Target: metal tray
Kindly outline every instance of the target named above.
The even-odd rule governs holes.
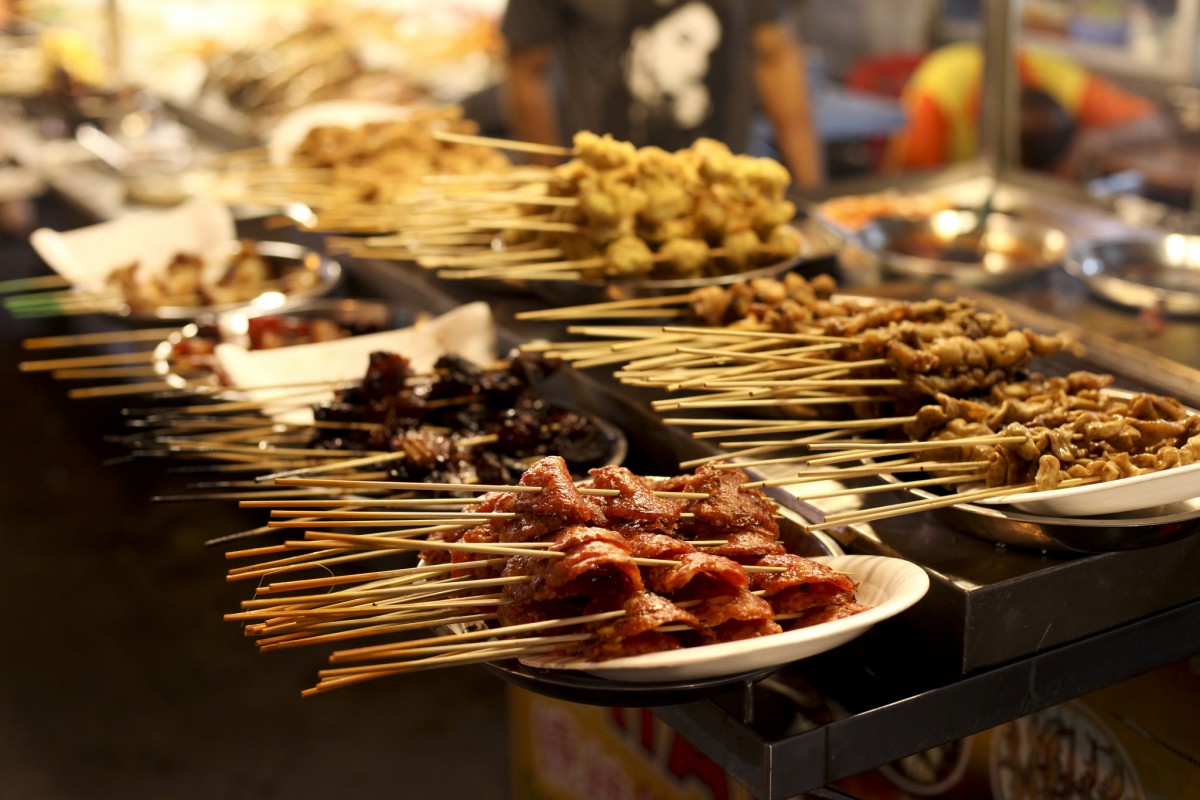
[[[923,219],[879,218],[848,239],[847,247],[879,260],[886,269],[905,276],[929,279],[952,279],[963,285],[980,286],[996,286],[1034,276],[1059,264],[1065,256],[1068,242],[1066,235],[1059,230],[999,213],[988,214],[980,231],[973,233],[979,222],[978,213],[971,211],[946,210]]]
[[[163,380],[177,388],[187,388],[203,378],[186,379],[177,372],[172,358],[175,347],[186,340],[201,338],[214,338],[219,342],[230,342],[251,348],[249,332],[251,320],[275,317],[285,324],[305,322],[320,319],[330,320],[351,331],[351,335],[409,327],[430,316],[427,312],[419,311],[402,306],[373,300],[319,298],[297,308],[281,310],[275,309],[240,308],[228,311],[203,314],[158,344],[154,351],[154,369]],[[216,376],[212,375],[212,383],[216,384]]]
[[[279,273],[295,270],[303,270],[313,273],[316,279],[313,284],[295,292],[285,294],[274,290],[265,291],[254,299],[244,302],[204,306],[159,306],[150,313],[137,313],[126,307],[117,308],[111,316],[138,322],[191,321],[205,314],[213,314],[240,309],[256,309],[265,312],[287,310],[301,306],[331,293],[342,281],[342,267],[337,261],[321,253],[293,243],[269,241],[256,241],[254,247],[272,269]],[[242,247],[239,242],[230,242],[230,257]]]
[[[1200,237],[1177,234],[1142,234],[1131,238],[1086,240],[1073,244],[1063,265],[1066,272],[1082,281],[1098,296],[1123,306],[1146,309],[1159,309],[1172,315],[1200,315]]]

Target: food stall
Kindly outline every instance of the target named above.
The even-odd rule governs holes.
[[[642,787],[725,796],[783,797],[1012,796],[1056,760],[1112,789],[1114,797],[1179,796],[1195,783],[1194,729],[1159,708],[1195,702],[1198,681],[1182,664],[1200,652],[1200,591],[1191,576],[1200,562],[1196,493],[1153,497],[1163,483],[1141,483],[1136,503],[1098,514],[958,502],[905,485],[879,486],[878,473],[829,477],[825,484],[769,487],[797,555],[879,559],[919,567],[922,585],[909,604],[841,645],[716,673],[652,666],[650,679],[625,678],[616,670],[555,670],[498,657],[471,667],[369,682],[301,702],[294,694],[324,665],[306,649],[261,658],[218,615],[254,611],[225,551],[278,542],[248,535],[263,517],[227,498],[251,492],[255,478],[206,472],[182,454],[209,446],[177,424],[165,454],[137,435],[155,414],[189,398],[227,402],[218,388],[197,389],[192,377],[155,395],[130,384],[179,379],[179,342],[155,330],[192,319],[154,310],[131,327],[130,315],[61,298],[57,314],[34,301],[8,302],[4,354],[15,388],[6,502],[21,525],[55,532],[54,548],[11,537],[10,546],[34,567],[14,584],[35,596],[51,582],[57,621],[95,652],[101,676],[126,668],[136,679],[113,684],[113,700],[134,706],[140,690],[160,699],[154,713],[168,720],[190,690],[167,677],[173,659],[210,660],[202,651],[220,640],[204,693],[241,706],[239,721],[287,719],[327,747],[344,735],[350,744],[323,754],[330,787],[339,785],[343,763],[365,771],[426,736],[407,717],[435,697],[454,713],[419,712],[422,723],[470,742],[495,776],[508,773],[514,796],[613,796]],[[1081,370],[1111,375],[1122,391],[1161,394],[1200,407],[1200,322],[1160,290],[1142,296],[1101,282],[1102,254],[1079,256],[1076,275],[1062,268],[1072,247],[1144,234],[1149,227],[1073,185],[1014,167],[1012,126],[993,125],[976,160],[932,172],[837,182],[794,202],[813,211],[799,226],[806,250],[793,266],[806,280],[837,271],[840,290],[878,302],[966,301],[1034,333],[1071,342],[1046,356],[1044,370],[1062,376]],[[381,301],[410,315],[344,333],[346,342],[486,304],[497,349],[564,341],[565,324],[585,321],[591,303],[616,303],[619,311],[655,309],[652,293],[632,297],[609,284],[587,295],[591,275],[540,282],[559,262],[609,258],[607,251],[528,258],[523,272],[486,271],[484,275],[448,277],[478,251],[434,250],[431,237],[452,236],[423,221],[421,255],[398,256],[393,217],[372,231],[369,199],[353,198],[355,228],[320,226],[335,216],[329,191],[263,162],[237,187],[269,207],[267,191],[306,192],[304,210],[276,208],[236,220],[236,237],[286,242],[318,254],[319,292],[344,301]],[[885,190],[947,200],[935,214],[1004,210],[1064,239],[1044,263],[1019,250],[994,270],[983,260],[929,273],[898,257],[880,226],[854,235],[821,212],[835,198],[868,196]],[[626,359],[590,367],[580,358],[553,378],[547,396],[617,431],[626,467],[640,475],[670,475],[720,452],[688,422],[664,422],[673,395],[613,373]],[[182,246],[160,216],[130,237],[128,184],[76,152],[75,157],[40,163],[45,180],[84,211],[61,228],[113,220],[117,244],[66,238],[40,253],[87,255],[154,241],[163,253]],[[1008,2],[986,6],[987,107],[991,119],[1012,119],[1016,85],[1007,64],[1017,17]],[[446,754],[427,749],[413,796],[460,796],[477,792]],[[503,692],[510,692],[511,753],[481,746],[461,696],[487,708],[486,734],[494,736]],[[125,333],[140,326],[171,345],[166,368],[124,376],[106,370],[145,364]],[[219,764],[236,763],[239,751],[285,762],[280,750],[241,729],[209,751]],[[98,564],[135,594],[135,620],[103,607],[104,581],[82,573]],[[39,659],[65,659],[69,649],[27,622],[16,629]],[[167,792],[190,768],[176,764],[152,780],[130,770],[110,780]],[[99,351],[34,353],[20,343],[58,336],[99,344]],[[277,778],[294,797],[337,790],[311,783],[311,767],[286,761],[293,779]],[[77,547],[93,523],[105,537],[81,545],[93,557],[55,573],[55,547]],[[111,632],[121,646],[105,651],[106,630],[82,631],[69,613],[89,598],[102,607],[83,615],[92,625],[150,629]],[[47,158],[36,124],[13,127],[18,158]],[[215,740],[225,726],[193,698],[181,714]],[[562,219],[529,215],[499,228],[558,235]],[[198,122],[188,130],[219,159],[241,146],[232,133],[205,138]],[[63,674],[75,707],[93,714],[92,688]],[[795,474],[795,464],[746,466],[751,478],[768,481]],[[406,778],[390,763],[359,784],[373,791]],[[938,253],[976,231],[971,221],[939,231]],[[173,580],[206,586],[199,600],[172,599]],[[532,236],[509,246],[566,251],[560,240]],[[876,514],[916,497],[931,504],[915,514]],[[251,437],[229,445],[222,455],[250,455],[234,447],[276,450]],[[193,742],[163,722],[167,747],[184,750]],[[72,718],[40,687],[52,721]],[[310,304],[285,288],[281,314]],[[1048,738],[1063,748],[1041,762],[1032,754]],[[499,169],[482,159],[462,168],[467,177]],[[153,730],[132,734],[140,749],[154,753]],[[304,366],[281,359],[278,367],[302,383]],[[315,421],[351,426],[363,420],[326,414]],[[522,206],[578,198],[517,197]],[[1185,268],[1190,229],[1177,228]],[[95,368],[94,378],[44,374]],[[732,262],[729,237],[710,245]],[[1156,677],[1132,690],[1126,682],[1148,673]],[[269,788],[269,776],[250,771],[250,780]],[[438,269],[417,263],[420,257],[443,259]],[[870,585],[867,565],[851,574]],[[216,183],[195,192],[211,201]],[[157,641],[133,650],[139,635]]]

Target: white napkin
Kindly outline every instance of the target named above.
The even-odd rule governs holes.
[[[103,293],[106,277],[115,269],[138,261],[140,278],[144,280],[163,272],[176,255],[182,252],[198,255],[205,264],[204,279],[215,282],[227,268],[236,233],[233,217],[228,207],[210,198],[198,197],[168,210],[131,213],[106,222],[66,232],[40,228],[31,233],[30,243],[52,269],[81,291],[92,294]]]
[[[279,398],[279,403],[263,410],[278,421],[299,425],[311,424],[313,419],[311,405],[331,399],[334,391],[324,387],[262,388],[360,379],[365,375],[371,353],[378,351],[392,352],[408,358],[413,370],[418,373],[429,371],[439,357],[445,354],[459,355],[481,366],[496,360],[496,337],[490,307],[484,302],[474,302],[457,308],[417,326],[323,342],[264,350],[249,350],[240,345],[225,343],[217,345],[215,356],[220,368],[246,399],[260,402]]]

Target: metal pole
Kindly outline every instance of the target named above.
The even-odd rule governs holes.
[[[105,0],[105,5],[107,29],[107,59],[109,71],[108,81],[111,88],[119,90],[124,87],[123,72],[123,51],[122,47],[123,29],[118,0]]]
[[[980,152],[985,164],[997,179],[1018,162],[1017,118],[1019,94],[1014,53],[1015,27],[1014,4],[1008,0],[985,0],[983,8],[982,47],[984,58],[983,87],[980,122]]]

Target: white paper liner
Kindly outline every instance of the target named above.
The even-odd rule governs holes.
[[[216,346],[215,357],[220,369],[246,399],[261,402],[280,397],[280,404],[263,411],[281,422],[305,426],[313,421],[311,405],[332,399],[334,390],[327,388],[261,388],[361,379],[367,370],[370,353],[378,351],[392,352],[408,358],[414,373],[428,372],[440,356],[448,354],[461,356],[482,367],[496,360],[496,336],[490,307],[482,301],[461,306],[417,326],[329,341],[265,350],[250,350],[238,344],[222,343]]]
[[[200,257],[204,264],[203,280],[215,282],[228,267],[231,244],[236,241],[236,230],[232,214],[226,206],[212,199],[203,197],[193,199],[169,210],[131,213],[106,222],[65,232],[40,227],[31,234],[30,241],[37,252],[53,270],[82,292],[93,295],[104,292],[106,279],[113,270],[136,261],[139,265],[139,279],[144,281],[163,272],[178,253],[189,253]]]

